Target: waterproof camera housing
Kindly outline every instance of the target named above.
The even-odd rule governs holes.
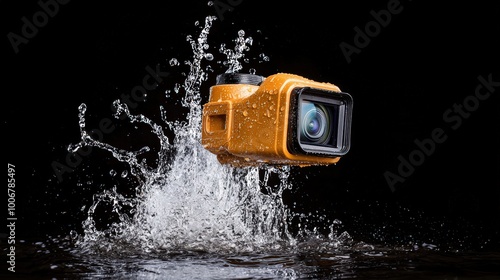
[[[313,81],[297,75],[280,73],[266,77],[250,74],[232,73],[218,75],[216,84],[210,88],[209,102],[204,105],[202,120],[202,146],[216,155],[220,163],[236,166],[281,165],[295,165],[302,166],[335,164],[350,150],[350,143],[353,99],[349,94],[343,92],[333,84]]]

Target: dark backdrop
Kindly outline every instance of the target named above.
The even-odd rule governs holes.
[[[351,151],[335,166],[292,169],[293,188],[283,196],[297,212],[326,214],[331,219],[341,219],[344,228],[356,238],[368,241],[399,241],[418,240],[474,248],[497,247],[500,228],[500,207],[499,94],[500,4],[459,3],[447,4],[426,3],[422,1],[352,1],[321,3],[284,1],[271,5],[269,1],[216,1],[214,6],[207,5],[207,1],[144,1],[131,3],[120,1],[104,4],[99,1],[43,1],[0,1],[2,40],[3,145],[5,162],[16,165],[16,197],[17,235],[24,238],[66,234],[71,230],[79,230],[87,212],[81,210],[92,202],[92,195],[111,186],[117,186],[126,192],[135,182],[108,175],[111,168],[120,172],[127,168],[98,149],[80,159],[72,157],[73,167],[69,166],[66,145],[79,142],[78,105],[87,103],[89,128],[99,128],[99,120],[111,117],[111,103],[142,83],[148,67],[172,74],[162,78],[157,89],[148,92],[148,102],[138,102],[135,111],[158,119],[157,105],[167,102],[162,93],[182,80],[177,70],[171,70],[167,60],[173,57],[183,60],[191,59],[192,54],[186,39],[187,34],[198,35],[197,20],[202,24],[207,15],[217,16],[209,35],[210,51],[216,55],[221,42],[231,47],[238,30],[243,30],[255,40],[247,56],[253,58],[264,52],[270,59],[267,63],[251,60],[241,72],[248,72],[253,66],[263,76],[279,72],[295,73],[315,80],[334,83],[354,97]],[[109,142],[124,148],[158,145],[149,134],[134,130],[122,123],[116,123],[117,129],[103,137]],[[208,99],[208,86],[224,68],[212,62],[214,70],[203,89]],[[169,113],[182,117],[184,111],[177,103],[169,101]],[[34,30],[23,26],[36,20],[39,26]],[[482,79],[490,82],[476,93]],[[72,169],[53,170],[60,164]],[[427,144],[425,152],[415,141]],[[50,3],[45,13],[40,3]],[[391,175],[392,184],[387,181],[386,175]],[[437,137],[434,129],[443,133]]]

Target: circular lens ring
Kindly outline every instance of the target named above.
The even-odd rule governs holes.
[[[323,144],[327,142],[329,138],[331,132],[328,128],[330,121],[329,115],[325,106],[318,104],[314,104],[313,108],[306,112],[302,120],[302,135],[309,141],[313,144]],[[310,129],[312,123],[315,129],[312,132]]]

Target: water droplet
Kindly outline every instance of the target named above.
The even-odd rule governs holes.
[[[212,61],[214,58],[213,54],[209,53],[206,53],[205,55],[205,59],[209,61]]]
[[[175,83],[174,88],[175,89],[173,89],[175,93],[179,93],[179,91],[181,87],[182,86],[178,83]]]
[[[257,104],[255,102],[253,105],[252,103],[252,108],[255,108],[253,109],[257,108]]]
[[[208,1],[207,5],[209,6],[213,6],[214,4],[214,2],[212,1]]]
[[[249,70],[249,74],[255,75],[256,71],[254,68],[250,68]]]
[[[248,116],[248,112],[249,111],[245,110],[242,112],[243,116],[247,117]]]
[[[121,173],[121,177],[124,178],[126,178],[128,176],[128,172],[129,171],[125,170]]]
[[[180,64],[178,60],[175,58],[171,58],[169,61],[169,65],[172,66],[178,66]]]

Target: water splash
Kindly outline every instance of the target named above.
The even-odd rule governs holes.
[[[69,146],[70,151],[74,152],[86,146],[98,147],[111,153],[116,159],[129,165],[131,174],[137,178],[136,197],[124,197],[114,188],[95,195],[93,204],[88,211],[88,217],[83,224],[84,233],[77,240],[84,247],[95,246],[109,251],[117,242],[129,244],[146,251],[159,250],[175,251],[198,250],[211,252],[228,251],[250,251],[290,244],[293,240],[287,229],[287,211],[281,199],[282,190],[290,187],[288,181],[288,169],[271,168],[264,171],[264,180],[259,180],[259,168],[236,169],[220,165],[215,156],[206,151],[200,144],[202,107],[200,87],[208,76],[202,67],[202,61],[214,59],[208,51],[207,37],[215,17],[207,17],[198,37],[186,36],[193,52],[193,59],[184,63],[190,68],[185,80],[176,91],[182,89],[185,94],[180,104],[189,109],[185,122],[167,121],[165,109],[160,105],[164,125],[156,124],[146,116],[132,114],[126,104],[117,100],[113,104],[116,110],[115,117],[126,116],[130,122],[146,124],[159,140],[158,166],[153,168],[138,159],[140,155],[151,150],[146,146],[136,151],[123,150],[92,138],[86,130],[85,117],[87,106],[83,103],[79,108],[80,142]],[[252,40],[244,37],[244,31],[239,31],[234,51],[221,46],[221,52],[227,56],[226,65],[229,71],[236,72],[242,69],[240,61]],[[110,205],[110,212],[118,218],[107,229],[97,229],[96,224],[96,209],[102,204]],[[265,194],[261,190],[273,173],[280,178],[280,184]],[[176,135],[171,144],[165,132],[167,128]],[[176,60],[170,60],[171,64],[177,65]]]
[[[202,97],[201,85],[209,78],[201,63],[213,61],[213,55],[209,53],[208,34],[215,17],[208,16],[197,39],[190,35],[185,37],[193,52],[192,60],[183,63],[189,67],[184,83],[175,84],[174,91],[184,93],[180,105],[189,109],[185,121],[168,121],[165,107],[159,106],[163,123],[158,125],[145,115],[131,113],[126,104],[117,99],[113,104],[116,118],[126,117],[130,123],[145,124],[159,140],[158,165],[152,168],[139,156],[151,150],[147,146],[135,151],[124,150],[92,138],[86,130],[86,103],[79,106],[80,142],[69,146],[69,151],[74,152],[86,146],[96,147],[109,152],[118,160],[127,164],[138,183],[133,197],[122,195],[114,188],[95,195],[93,203],[88,210],[88,217],[83,223],[83,234],[72,233],[81,248],[96,248],[100,251],[112,251],[119,244],[145,252],[182,252],[187,251],[220,252],[256,252],[281,250],[295,246],[297,241],[289,231],[288,224],[292,217],[289,209],[283,204],[282,193],[293,186],[289,181],[290,167],[259,167],[235,168],[221,165],[214,155],[205,150],[201,144]],[[243,68],[241,63],[254,40],[246,36],[242,29],[234,41],[235,45],[232,50],[221,44],[219,50],[226,58],[223,64],[227,68],[226,73],[237,72]],[[107,205],[107,215],[112,215],[116,220],[103,229],[96,226],[97,210],[103,205]],[[168,63],[172,66],[179,66],[178,59],[171,59]],[[171,140],[166,135],[167,130],[175,135]],[[336,234],[329,239],[338,239]],[[277,183],[270,183],[272,177]],[[111,173],[117,175],[113,169]]]

